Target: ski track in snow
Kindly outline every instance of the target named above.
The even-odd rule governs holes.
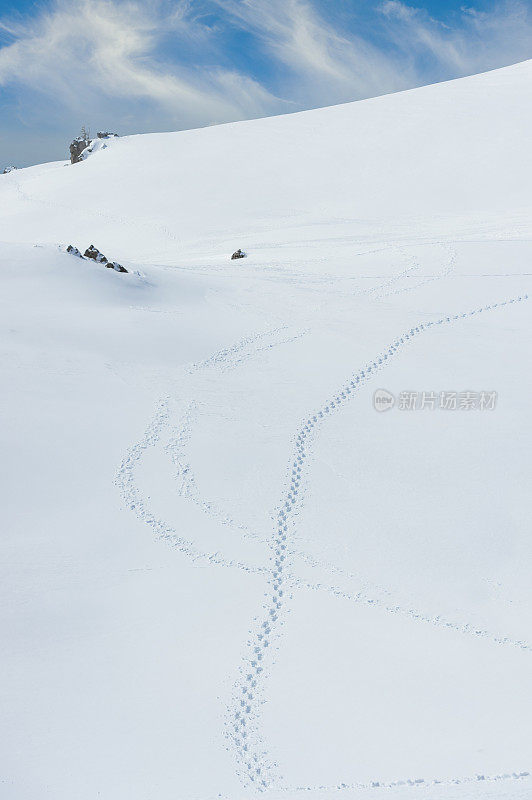
[[[193,502],[205,515],[234,530],[239,530],[244,538],[260,539],[255,536],[246,525],[238,523],[214,503],[208,500],[199,492],[191,465],[186,459],[185,449],[191,437],[192,430],[191,425],[196,412],[196,405],[193,401],[188,408],[181,426],[174,429],[172,437],[166,446],[165,451],[170,457],[175,469],[175,478],[178,484],[177,492],[178,496]]]
[[[355,290],[354,295],[364,295],[379,300],[395,293],[393,290],[387,293],[386,290],[403,280],[408,278],[414,273],[419,271],[421,266],[417,258],[414,255],[408,256],[403,248],[399,247],[398,249],[406,259],[408,263],[407,267],[398,274],[391,277],[382,283],[366,289],[361,289]],[[404,291],[408,291],[411,288],[417,287],[404,287]]]
[[[397,281],[390,281],[379,288],[384,290],[376,295],[375,300],[382,300],[392,296],[415,290],[425,285],[448,277],[453,271],[455,267],[457,255],[455,250],[449,246],[449,260],[443,270],[438,274],[426,277],[417,283],[410,286],[406,286],[385,291]],[[412,257],[412,267],[406,269],[400,277],[408,278],[412,272],[420,269],[419,263],[415,257]]]
[[[275,528],[271,542],[270,570],[262,620],[255,620],[249,635],[247,653],[243,659],[226,719],[227,735],[235,750],[239,776],[247,778],[248,786],[262,791],[278,787],[280,779],[277,766],[267,754],[260,732],[260,706],[264,699],[264,676],[273,664],[275,646],[279,646],[284,618],[287,613],[290,587],[287,572],[291,554],[289,544],[294,535],[298,516],[302,508],[305,491],[303,479],[316,433],[328,416],[336,412],[357,393],[361,387],[411,340],[432,327],[447,324],[528,299],[528,295],[523,295],[462,313],[419,324],[394,340],[389,347],[362,368],[322,406],[304,420],[295,437],[293,454],[283,495],[275,517]],[[516,644],[526,650],[531,648],[524,641]],[[463,631],[482,635],[482,631],[472,629]],[[497,643],[504,644],[506,639],[496,639]]]
[[[514,780],[522,781],[530,777],[530,772],[522,772],[504,773],[493,775],[476,774],[475,776],[466,776],[447,779],[434,779],[414,778],[402,779],[391,782],[373,781],[366,783],[341,783],[334,785],[301,786],[275,788],[279,792],[305,792],[318,791],[337,792],[349,790],[388,789],[407,786],[411,787],[446,786],[484,782],[496,782]]]
[[[151,528],[156,538],[169,544],[194,561],[203,561],[213,565],[242,570],[249,573],[261,574],[267,572],[267,567],[256,567],[243,562],[225,558],[219,553],[211,553],[196,547],[192,541],[181,536],[177,529],[155,515],[150,509],[148,499],[143,496],[137,485],[135,473],[138,465],[146,451],[160,444],[162,432],[170,425],[170,396],[160,399],[153,419],[148,426],[141,439],[129,448],[120,465],[115,478],[115,483],[120,492],[124,507],[133,512],[138,519]],[[190,366],[189,373],[193,373],[207,366],[224,371],[230,369],[251,358],[258,353],[288,341],[293,341],[302,336],[304,332],[281,342],[275,342],[259,347],[249,347],[289,328],[285,327],[262,332],[242,339],[232,346],[218,351],[206,361]],[[194,407],[192,402],[187,411],[184,422],[166,448],[176,470],[176,480],[180,481],[179,495],[193,498],[204,511],[225,524],[236,524],[217,512],[210,504],[202,500],[196,492],[193,478],[187,465],[182,462],[181,449],[189,434]]]
[[[134,471],[147,449],[161,444],[163,430],[170,426],[169,398],[163,398],[142,439],[130,448],[118,472],[116,483],[121,492],[124,505],[153,530],[157,538],[164,540],[195,561],[200,560],[218,566],[238,569],[257,574],[267,574],[269,567],[257,567],[245,562],[228,559],[218,552],[213,553],[199,549],[191,540],[184,539],[173,526],[158,518],[150,511],[148,499],[143,497],[137,485]],[[495,644],[512,646],[525,650],[532,650],[532,646],[523,641],[518,641],[465,623],[446,619],[443,615],[431,616],[415,608],[407,608],[394,602],[392,593],[385,588],[365,581],[362,576],[345,570],[335,565],[313,557],[304,551],[291,549],[292,558],[300,558],[316,569],[325,570],[357,585],[357,591],[349,591],[337,585],[307,582],[291,572],[286,574],[287,585],[292,589],[302,589],[325,592],[337,598],[371,607],[381,611],[411,618],[412,620],[491,640]],[[195,504],[203,513],[220,523],[240,532],[242,536],[264,543],[268,543],[246,525],[236,521],[213,502],[205,498],[198,489],[190,464],[185,457],[184,450],[191,436],[191,423],[195,409],[193,402],[189,407],[180,426],[174,429],[172,436],[164,448],[174,465],[178,496]]]
[[[193,561],[204,561],[210,564],[243,570],[252,573],[265,573],[265,568],[256,567],[237,561],[226,559],[218,553],[208,553],[197,548],[191,540],[186,539],[179,534],[176,529],[154,515],[150,509],[147,500],[142,495],[136,484],[135,475],[135,469],[148,448],[156,446],[160,441],[161,433],[168,424],[169,416],[169,397],[164,397],[159,403],[154,418],[147,428],[142,438],[129,448],[121,463],[115,478],[115,483],[119,489],[124,506],[135,514],[137,518],[151,528],[156,539],[163,541],[176,548]]]
[[[532,650],[532,646],[526,642],[497,634],[467,623],[448,619],[440,614],[436,616],[425,613],[418,608],[406,607],[393,601],[393,593],[386,588],[365,580],[362,575],[347,571],[336,565],[314,557],[303,550],[291,548],[292,559],[299,558],[315,569],[324,570],[358,586],[356,591],[350,591],[337,585],[326,584],[322,582],[314,583],[301,579],[294,573],[285,575],[290,588],[294,588],[323,592],[346,601],[370,606],[387,613],[408,617],[415,621],[490,640],[496,644],[513,646],[526,651]],[[175,429],[172,437],[165,448],[174,465],[178,496],[193,502],[203,513],[221,524],[239,532],[244,537],[264,544],[268,542],[245,524],[238,522],[214,502],[203,495],[198,488],[195,476],[190,464],[186,459],[185,450],[191,438],[193,422],[196,410],[196,403],[191,403],[180,426]],[[225,562],[217,561],[219,565],[235,566],[234,562]],[[201,558],[210,559],[210,554],[202,553]]]
[[[354,593],[337,586],[302,581],[288,571],[288,564],[299,556],[315,567],[324,568],[352,579],[360,579],[332,565],[328,565],[289,546],[296,534],[296,524],[306,491],[305,474],[316,433],[328,416],[340,410],[377,371],[381,369],[414,338],[432,327],[451,323],[529,299],[526,294],[502,302],[420,324],[393,340],[389,347],[361,369],[326,403],[304,421],[295,438],[294,450],[282,499],[275,517],[275,531],[270,543],[270,565],[254,566],[202,550],[152,513],[136,484],[135,469],[147,449],[160,444],[162,431],[170,425],[169,396],[161,399],[154,417],[141,439],[128,450],[119,468],[116,479],[124,505],[151,528],[156,538],[166,542],[193,560],[267,576],[268,584],[263,617],[255,622],[249,636],[247,653],[243,659],[226,716],[226,735],[236,754],[237,772],[245,784],[257,790],[282,789],[282,778],[267,752],[260,733],[260,706],[264,699],[264,680],[274,661],[274,652],[280,643],[282,627],[291,591],[302,588],[325,592],[339,598],[410,618],[428,624],[491,640],[494,644],[514,646],[527,651],[532,650],[530,644],[438,616],[432,617],[417,610],[393,604],[390,597],[371,596],[366,587]],[[184,458],[184,449],[190,437],[195,404],[191,402],[181,425],[165,448],[174,465],[179,495],[196,503],[203,512],[224,524],[239,528],[244,536],[258,537],[201,496],[189,465]],[[244,338],[231,347],[222,349],[209,358],[188,368],[188,374],[213,368],[224,372],[277,345],[293,341],[305,333],[263,346],[264,339],[278,335],[288,329],[283,326]],[[330,790],[444,783],[463,783],[479,780],[490,781],[526,777],[529,773],[513,773],[508,775],[467,777],[444,781],[420,779],[384,783],[378,780],[368,784],[351,783],[327,787],[297,787],[297,791]],[[379,587],[377,592],[389,593]]]
[[[244,337],[234,344],[218,351],[204,361],[191,364],[187,369],[187,374],[193,374],[201,370],[216,368],[223,372],[234,369],[260,353],[265,352],[278,346],[291,343],[307,334],[308,330],[301,331],[292,336],[276,341],[265,341],[284,333],[290,329],[287,325],[278,327]]]

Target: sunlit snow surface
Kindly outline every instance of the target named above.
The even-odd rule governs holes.
[[[1,800],[242,800],[265,792],[271,799],[522,800],[532,796],[532,542],[530,538],[532,173],[530,150],[532,62],[505,70],[369,101],[283,117],[194,131],[114,139],[85,162],[48,164],[0,176],[2,453],[1,624]],[[441,392],[497,392],[495,409],[438,409]],[[69,243],[83,250],[91,243],[131,270],[126,276],[63,252]],[[435,393],[435,408],[400,409],[400,392]],[[373,410],[376,389],[393,392],[398,404],[384,414]],[[229,261],[238,246],[248,259]]]

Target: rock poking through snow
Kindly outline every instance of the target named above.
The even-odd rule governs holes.
[[[82,259],[89,259],[104,265],[108,268],[113,269],[118,272],[124,273],[128,273],[127,269],[117,262],[108,260],[94,245],[90,245],[86,250],[84,254],[81,253],[79,249],[72,245],[69,245],[65,250],[70,254],[76,256]]]
[[[246,253],[239,248],[239,249],[232,254],[231,259],[233,260],[237,259],[244,258],[246,257]]]
[[[82,159],[82,155],[83,151],[87,148],[90,142],[86,139],[81,136],[73,140],[70,146],[70,154],[71,164],[79,163]]]
[[[69,245],[67,248],[67,252],[72,255],[76,256],[82,259],[83,259],[83,256],[79,249],[73,246],[74,245]]]
[[[109,261],[95,246],[91,244],[87,249],[84,254],[85,257],[94,260],[98,263],[105,264],[107,267],[119,272],[126,273],[129,271],[118,263],[113,261]]]
[[[118,138],[118,134],[105,131],[99,131],[96,139],[91,139],[82,135],[73,140],[70,146],[70,158],[72,164],[78,163],[85,160],[91,154],[107,148],[106,140]]]
[[[108,259],[93,245],[91,244],[86,250],[84,254],[85,257],[95,260],[98,263],[107,263]]]
[[[108,262],[106,266],[108,267],[106,268],[111,268],[118,272],[125,273],[129,272],[128,271],[128,270],[118,263],[113,261],[114,262]]]

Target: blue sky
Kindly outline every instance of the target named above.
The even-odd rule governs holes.
[[[19,166],[67,157],[68,143],[83,124],[91,128],[115,130],[122,134],[182,129],[345,102],[492,69],[532,57],[532,0],[462,0],[406,2],[397,0],[61,0],[0,0],[0,167],[13,163]]]

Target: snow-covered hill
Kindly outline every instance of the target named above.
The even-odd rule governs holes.
[[[192,131],[115,139],[80,164],[53,163],[0,175],[1,348],[3,534],[1,538],[2,730],[1,796],[7,800],[190,800],[268,798],[435,800],[524,798],[532,795],[532,685],[530,491],[532,164],[530,152],[532,61],[483,75],[334,108]],[[68,243],[83,251],[91,243],[130,270],[125,275],[65,253]],[[395,408],[378,414],[372,400],[378,388],[394,394]],[[245,260],[229,260],[237,246],[249,253]]]

